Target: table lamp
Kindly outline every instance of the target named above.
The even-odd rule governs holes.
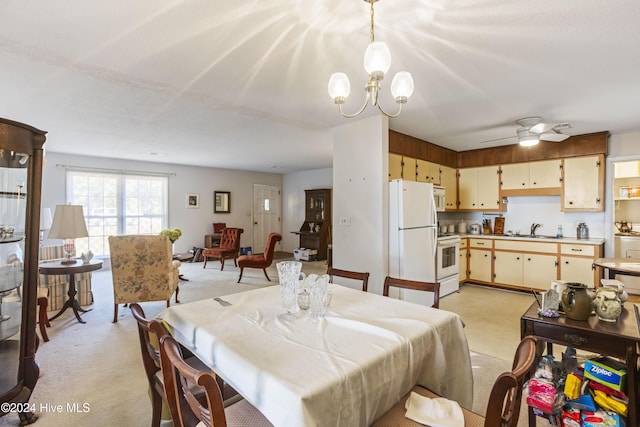
[[[52,225],[49,234],[49,238],[56,239],[64,239],[64,245],[65,259],[60,263],[65,264],[72,264],[76,262],[72,257],[74,250],[74,238],[88,237],[88,233],[83,213],[83,209],[81,205],[57,205],[55,211]]]

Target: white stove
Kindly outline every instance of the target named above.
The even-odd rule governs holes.
[[[437,239],[436,262],[436,281],[440,283],[440,297],[459,291],[459,258],[460,236],[456,234],[440,234]]]

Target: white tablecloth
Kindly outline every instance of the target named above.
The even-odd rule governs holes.
[[[159,317],[166,321],[177,340],[190,349],[267,417],[276,426],[288,427],[307,426],[348,427],[367,426],[384,413],[416,384],[420,384],[468,408],[472,405],[473,380],[467,343],[461,320],[457,314],[330,284],[330,290],[334,293],[328,316],[312,320],[304,310],[294,322],[284,322],[277,317],[281,312],[279,285],[225,296],[232,305],[224,306],[211,299],[173,306],[165,310]]]

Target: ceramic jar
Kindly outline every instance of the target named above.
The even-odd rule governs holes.
[[[565,289],[563,290],[561,298],[564,310],[567,318],[575,320],[587,320],[591,314],[592,310],[592,298],[587,291],[587,287],[585,284],[577,283],[567,283]]]
[[[600,320],[608,322],[616,322],[622,311],[622,303],[618,295],[617,289],[612,287],[602,287],[597,290],[596,295],[593,301],[593,307]]]

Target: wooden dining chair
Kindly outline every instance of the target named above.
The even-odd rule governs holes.
[[[368,286],[369,272],[357,272],[339,269],[334,268],[330,266],[327,270],[327,274],[328,274],[332,283],[334,282],[334,276],[361,281],[362,283],[362,291],[367,292]]]
[[[159,426],[162,418],[163,408],[163,403],[166,403],[164,384],[164,379],[161,371],[160,350],[160,339],[164,336],[168,334],[159,321],[147,319],[143,310],[138,303],[132,303],[130,307],[133,317],[137,320],[142,359],[149,386],[152,406],[152,427]],[[195,356],[191,356],[184,361],[195,369],[202,370],[210,369]],[[234,400],[238,400],[239,396],[232,388],[224,384],[222,380],[218,379],[222,386],[229,403]],[[168,411],[165,411],[165,418],[169,416]]]
[[[504,372],[497,378],[490,393],[485,416],[480,415],[462,407],[465,427],[515,427],[518,421],[522,398],[522,388],[528,373],[533,369],[536,358],[537,339],[532,336],[526,336],[519,344],[515,354],[511,372]],[[414,392],[429,398],[439,398],[439,395],[421,386],[416,386],[387,412],[374,423],[371,427],[420,427],[424,425],[405,417],[405,404],[411,393]]]
[[[434,293],[434,298],[432,308],[439,308],[440,284],[437,282],[426,282],[409,280],[396,278],[387,275],[384,282],[383,291],[383,296],[389,296],[389,288],[394,287],[414,290],[430,292]]]
[[[246,425],[259,427],[272,425],[259,410],[243,399],[225,408],[218,383],[210,370],[199,370],[186,363],[182,356],[180,348],[173,337],[167,335],[161,338],[161,359],[167,403],[170,409],[174,427],[193,427],[198,426],[219,427]],[[193,394],[193,388],[191,384],[201,387],[204,391],[204,396],[200,397]]]

